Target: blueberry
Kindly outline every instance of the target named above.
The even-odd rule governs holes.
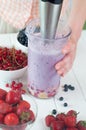
[[[66,106],[67,108],[68,104],[66,102],[63,104],[65,108]]]
[[[70,90],[74,90],[76,88],[74,86],[70,85],[68,85],[68,87]]]
[[[55,109],[53,109],[52,112],[52,114],[55,114],[53,115],[57,114],[57,110]]]
[[[64,86],[64,91],[67,92],[68,90],[68,85],[66,83]]]
[[[64,101],[62,100],[65,98],[61,97],[59,99],[60,101]]]
[[[25,33],[25,29],[23,29],[20,31],[19,32],[17,36],[17,40],[23,45],[27,47],[28,45],[28,38]]]

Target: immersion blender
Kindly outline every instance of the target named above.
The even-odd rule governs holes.
[[[40,0],[40,17],[41,31],[42,37],[46,39],[54,39],[55,37],[56,32],[58,24],[59,18],[61,11],[63,0]]]

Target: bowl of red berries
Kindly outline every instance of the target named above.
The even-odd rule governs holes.
[[[26,130],[30,129],[33,125],[36,119],[37,115],[37,106],[35,101],[31,96],[26,93],[27,94],[21,94],[20,91],[16,90],[11,90],[7,91],[4,89],[0,88],[0,128],[3,130]]]
[[[0,46],[0,80],[13,80],[21,78],[24,74],[27,69],[27,53],[26,53],[21,49],[23,48],[19,48],[16,46],[11,46],[10,48],[6,47],[4,47]]]

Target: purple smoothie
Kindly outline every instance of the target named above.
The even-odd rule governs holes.
[[[44,39],[41,37],[40,30],[40,21],[38,20],[33,20],[29,25],[26,30],[26,31],[28,35],[28,69],[28,89],[30,93],[36,97],[41,98],[48,98],[54,96],[56,94],[59,87],[60,81],[60,77],[57,73],[55,69],[55,64],[63,58],[65,56],[62,53],[62,49],[64,45],[65,45],[67,41],[69,36],[70,36],[70,32],[69,28],[65,28],[63,32],[64,25],[63,27],[61,23],[61,25],[58,32],[57,32],[56,36],[59,36],[54,39]]]
[[[65,44],[66,40],[67,39],[63,40],[59,40],[55,42],[54,41],[50,43],[49,43],[46,41],[42,43],[36,41],[36,39],[34,39],[34,43],[31,43],[29,46],[29,48],[28,53],[29,51],[28,62],[29,67],[28,71],[29,85],[29,90],[31,93],[32,94],[36,96],[41,97],[42,94],[43,98],[50,97],[55,95],[58,89],[60,82],[60,77],[57,73],[55,69],[55,64],[63,58],[63,56],[61,52],[61,49],[64,44]]]

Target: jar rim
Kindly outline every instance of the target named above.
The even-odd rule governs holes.
[[[30,31],[36,27],[36,26],[33,26],[34,23],[39,23],[39,25],[37,27],[41,28],[40,27],[40,20],[38,19],[34,19],[32,20],[31,20],[29,24],[27,26],[25,32],[27,36],[28,38],[28,36],[37,38],[38,39],[47,41],[51,41],[52,42],[56,40],[57,41],[58,40],[62,40],[70,36],[72,31],[70,27],[69,26],[65,26],[66,29],[67,27],[66,31],[67,30],[66,34],[60,34],[62,35],[54,39],[51,39],[40,37],[36,35],[33,34],[36,34],[32,31]],[[60,22],[64,22],[62,21],[60,20]]]

